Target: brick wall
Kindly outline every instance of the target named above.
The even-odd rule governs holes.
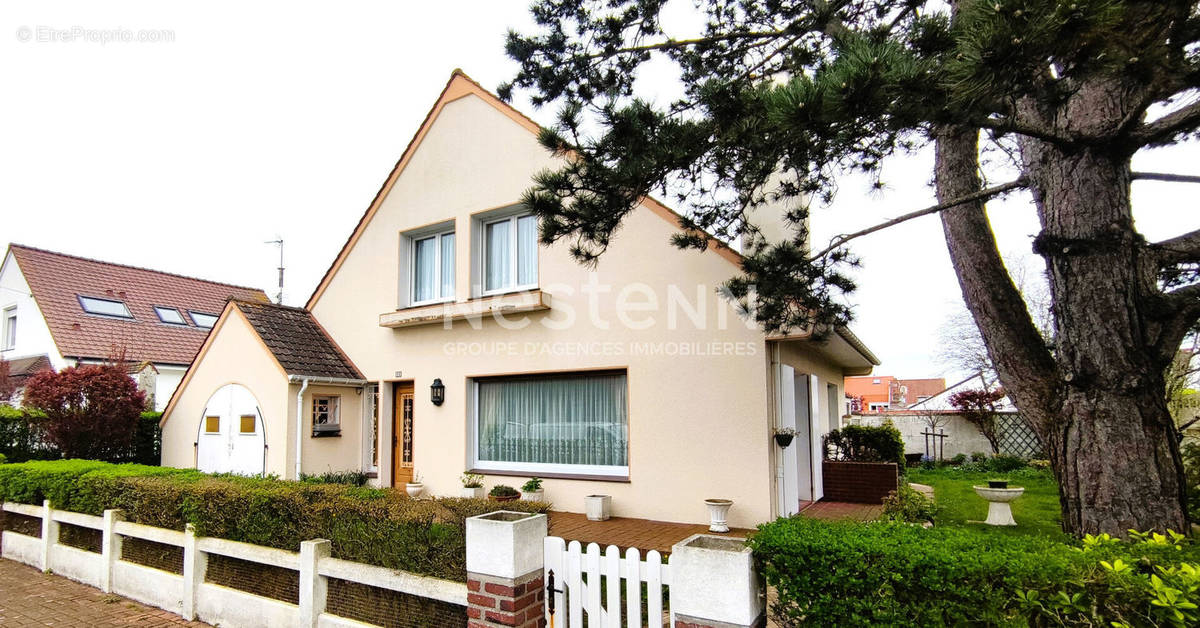
[[[879,504],[888,493],[897,489],[899,480],[899,470],[896,463],[882,463],[823,461],[823,472],[824,499],[832,501]]]
[[[468,627],[473,628],[511,627],[536,628],[544,627],[544,585],[541,572],[537,571],[515,580],[472,573],[468,573]]]

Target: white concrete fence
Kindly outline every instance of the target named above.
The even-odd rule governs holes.
[[[195,620],[231,628],[245,626],[364,627],[371,625],[327,612],[330,577],[463,607],[472,628],[545,626],[554,620],[556,627],[582,628],[584,622],[608,627],[677,625],[731,628],[763,625],[763,589],[742,539],[697,534],[675,545],[667,563],[653,550],[643,560],[637,548],[628,549],[623,557],[611,545],[603,555],[593,543],[584,552],[579,543],[547,536],[547,515],[501,511],[470,518],[466,521],[467,583],[453,582],[335,558],[330,556],[331,542],[321,539],[302,542],[299,553],[216,538],[198,537],[190,523],[183,532],[122,521],[121,511],[107,509],[101,517],[53,509],[47,500],[41,507],[5,502],[2,510],[41,521],[41,538],[4,529],[0,542],[2,556]],[[211,554],[298,572],[298,605],[211,583],[205,578]],[[183,549],[182,575],[122,559],[122,542],[129,537]],[[62,523],[101,532],[100,553],[60,543],[59,530]],[[642,618],[642,585],[646,586],[645,622]],[[546,604],[546,589],[551,589],[552,604]]]
[[[467,606],[467,585],[330,557],[330,541],[316,540],[302,542],[299,553],[215,538],[198,537],[190,523],[184,532],[121,521],[121,511],[107,510],[102,517],[52,509],[48,501],[41,507],[5,502],[2,510],[41,520],[41,539],[5,529],[0,545],[3,558],[14,560],[156,607],[174,612],[189,620],[198,620],[227,627],[250,626],[362,627],[370,625],[326,612],[328,577],[463,606]],[[298,572],[299,604],[291,604],[204,581],[209,557],[214,554]],[[121,546],[123,538],[133,538],[183,548],[183,575],[122,560]],[[101,553],[95,553],[59,543],[59,526],[64,523],[101,532]]]

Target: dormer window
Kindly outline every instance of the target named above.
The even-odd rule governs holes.
[[[134,318],[123,301],[83,296],[79,296],[78,298],[82,308],[87,313],[96,315],[129,319]]]
[[[410,237],[410,304],[415,305],[454,299],[455,293],[455,232],[451,229],[433,233],[427,233]]]
[[[159,306],[154,306],[154,310],[161,322],[169,324],[182,325],[187,324],[182,314],[178,309],[174,308]]]
[[[217,315],[199,312],[189,310],[188,313],[191,318],[197,327],[208,329],[212,328],[220,316]]]
[[[482,274],[484,294],[489,294],[536,288],[538,275],[537,252],[537,219],[530,213],[512,215],[494,220],[485,220],[482,225]]]

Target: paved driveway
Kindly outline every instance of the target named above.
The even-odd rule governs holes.
[[[60,576],[46,575],[31,567],[0,557],[0,626],[21,628],[39,626],[52,626],[69,628],[147,627],[152,628],[185,626],[203,628],[208,624],[185,621],[173,613],[141,604],[119,596],[105,594],[94,588],[77,583]]]

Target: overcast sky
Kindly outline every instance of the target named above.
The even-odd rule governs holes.
[[[286,303],[303,304],[390,171],[455,67],[492,90],[516,69],[501,49],[507,27],[528,28],[526,0],[318,3],[292,2],[8,2],[0,11],[0,240],[261,288],[273,296],[278,251],[264,242],[281,236],[286,242]],[[955,376],[936,360],[939,327],[962,303],[937,219],[930,216],[860,240],[853,246],[862,259],[853,328],[884,362],[876,372],[906,377]],[[872,194],[863,180],[845,179],[834,207],[814,209],[812,220],[816,243],[932,203],[930,153],[895,158],[886,165],[887,190]],[[1152,241],[1200,227],[1195,201],[1200,186],[1139,182],[1134,187],[1136,225]],[[1001,250],[1014,259],[1026,258],[1038,226],[1027,195],[1014,195],[990,209]],[[1198,174],[1200,151],[1190,145],[1138,156],[1137,169]],[[683,35],[696,24],[684,2],[666,23]],[[655,67],[642,83],[669,96],[669,72]],[[552,110],[535,111],[518,95],[517,105],[542,123],[552,120]]]

